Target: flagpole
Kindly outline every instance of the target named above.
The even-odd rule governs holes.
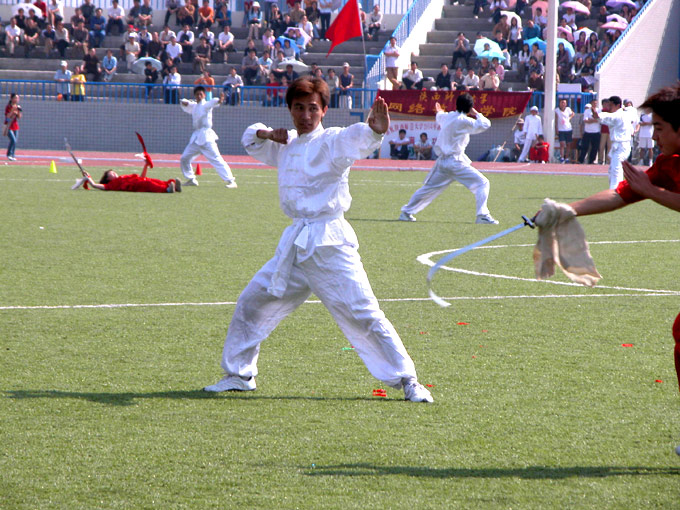
[[[359,24],[361,28],[361,36],[363,48],[363,53],[364,57],[363,61],[364,73],[364,77],[362,89],[366,84],[366,80],[368,71],[367,64],[367,55],[365,41],[365,35],[363,29],[364,27],[361,21],[361,10],[362,10],[359,6],[359,0],[356,0],[357,4],[357,10],[359,18]]]

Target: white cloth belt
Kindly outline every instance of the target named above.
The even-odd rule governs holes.
[[[270,285],[266,292],[280,299],[285,292],[297,251],[295,247],[306,250],[309,242],[310,231],[310,225],[314,223],[324,223],[336,219],[343,218],[344,214],[341,210],[340,212],[332,214],[318,216],[314,218],[294,218],[293,224],[284,233],[279,245],[280,250],[276,267],[271,279]]]

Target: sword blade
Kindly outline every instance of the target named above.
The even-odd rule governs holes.
[[[523,222],[498,233],[454,251],[438,260],[430,269],[427,276],[428,290],[431,299],[441,307],[447,307],[451,305],[432,290],[432,281],[436,273],[442,266],[455,258],[476,248],[482,246],[516,231],[526,226],[534,228],[534,218],[530,219],[522,215]]]

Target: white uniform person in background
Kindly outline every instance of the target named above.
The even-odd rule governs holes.
[[[423,186],[414,193],[408,204],[402,207],[399,221],[416,221],[415,214],[424,209],[454,181],[460,182],[474,194],[476,202],[476,223],[485,224],[499,224],[490,214],[487,205],[490,185],[488,179],[470,165],[471,161],[464,153],[472,134],[478,134],[488,129],[491,125],[489,120],[473,108],[474,101],[471,95],[463,92],[456,100],[456,112],[444,112],[439,103],[435,103],[436,122],[442,128],[434,148],[439,158],[425,180]]]
[[[518,160],[518,162],[526,162],[531,148],[536,142],[538,135],[543,135],[542,124],[542,119],[538,114],[539,110],[537,106],[532,106],[530,110],[530,115],[525,116],[524,129],[526,136],[522,151]]]
[[[609,174],[609,189],[616,189],[619,183],[624,179],[622,163],[627,160],[631,152],[631,142],[634,130],[630,114],[623,109],[621,98],[617,96],[613,96],[609,98],[609,112],[601,112],[593,111],[593,118],[599,119],[600,123],[609,127],[610,138],[612,145],[608,155],[610,159]]]
[[[324,80],[305,76],[294,81],[287,90],[286,100],[296,130],[272,129],[260,123],[250,126],[243,135],[242,142],[248,153],[265,164],[278,168],[280,207],[294,222],[284,230],[274,256],[256,274],[238,299],[225,341],[221,365],[226,374],[217,384],[204,388],[210,392],[255,390],[260,345],[281,321],[305,301],[314,292],[327,308],[373,376],[396,389],[403,388],[407,401],[432,402],[431,392],[417,382],[415,367],[399,336],[380,308],[372,291],[359,255],[356,235],[344,216],[351,203],[348,180],[351,165],[356,159],[365,158],[379,148],[389,125],[387,106],[382,98],[376,99],[366,123],[358,123],[346,128],[324,128],[321,124],[330,100],[329,88]]]
[[[180,105],[183,111],[192,115],[193,134],[180,159],[180,164],[182,172],[187,179],[186,186],[199,186],[191,165],[192,160],[199,154],[203,154],[219,175],[227,183],[226,188],[238,188],[230,168],[220,154],[216,142],[218,137],[212,128],[212,110],[223,103],[225,95],[221,94],[219,99],[215,98],[205,102],[205,87],[199,86],[194,88],[195,101],[182,99]]]

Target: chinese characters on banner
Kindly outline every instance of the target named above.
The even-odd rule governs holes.
[[[390,113],[408,115],[435,117],[434,105],[438,102],[445,111],[455,111],[456,98],[465,91],[398,90],[397,90],[380,90],[377,95],[386,101]],[[474,99],[474,108],[490,119],[516,116],[523,113],[531,97],[532,92],[506,92],[470,91],[468,92]]]

